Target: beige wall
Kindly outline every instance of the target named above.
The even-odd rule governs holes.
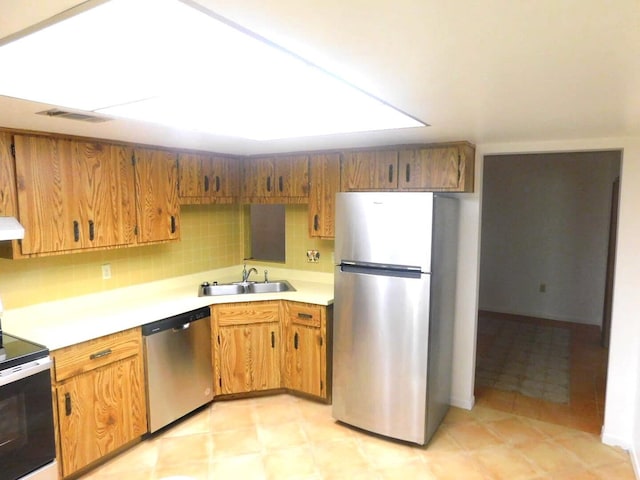
[[[181,212],[181,242],[126,248],[96,252],[78,253],[49,257],[14,260],[0,259],[0,293],[5,309],[18,308],[26,305],[92,293],[224,267],[242,263],[244,248],[244,209],[238,205],[213,205],[209,206],[183,206]],[[287,232],[286,267],[325,272],[332,272],[331,256],[333,241],[312,240],[308,238],[307,205],[292,205],[286,207]],[[309,249],[321,250],[321,261],[317,264],[306,264],[305,251]],[[112,279],[102,280],[101,265],[111,263]],[[262,262],[249,262],[257,267],[270,266]]]

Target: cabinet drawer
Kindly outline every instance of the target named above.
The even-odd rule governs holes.
[[[55,365],[55,380],[59,382],[68,378],[141,353],[141,333],[139,328],[135,328],[60,349],[52,352]]]
[[[237,303],[226,305],[218,305],[213,308],[213,314],[218,326],[240,325],[247,324],[262,323],[279,322],[279,314],[280,302],[247,302],[245,303]]]
[[[320,327],[321,321],[322,307],[316,305],[304,304],[289,302],[287,305],[287,315],[291,323],[301,325],[312,327]]]

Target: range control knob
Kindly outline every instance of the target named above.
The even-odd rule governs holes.
[[[208,287],[210,285],[208,281],[207,283],[206,281],[202,283],[201,286],[202,287]]]

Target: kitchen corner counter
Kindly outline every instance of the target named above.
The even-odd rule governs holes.
[[[209,305],[252,301],[285,300],[323,305],[333,304],[333,274],[272,268],[268,269],[271,281],[288,280],[297,291],[286,292],[198,297],[198,287],[204,281],[224,283],[238,281],[243,266],[235,266],[226,268],[92,294],[18,308],[5,310],[3,317],[3,329],[10,333],[44,345],[53,350],[121,331]]]

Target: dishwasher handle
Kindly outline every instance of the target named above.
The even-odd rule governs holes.
[[[173,328],[172,329],[173,332],[180,332],[189,328],[191,324],[191,322],[188,322],[184,324]]]

